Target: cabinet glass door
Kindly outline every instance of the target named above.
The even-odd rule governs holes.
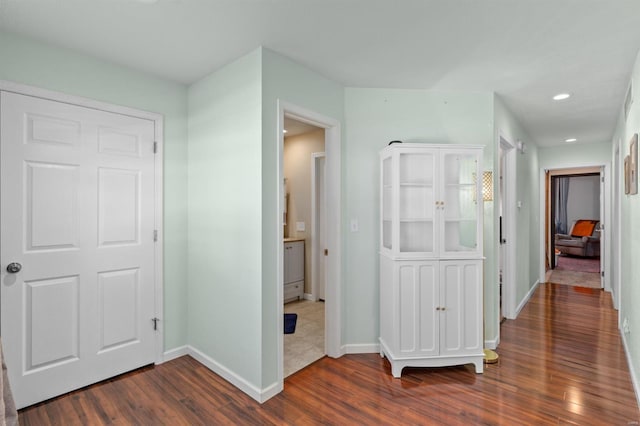
[[[381,200],[382,222],[382,227],[381,231],[382,237],[382,246],[391,251],[393,247],[393,206],[392,195],[393,191],[392,182],[392,156],[387,157],[382,159],[382,189]]]
[[[478,248],[478,226],[479,210],[482,200],[478,200],[478,185],[477,180],[482,178],[478,174],[479,170],[478,163],[478,157],[475,153],[445,152],[443,156],[442,171],[444,185],[443,190],[444,207],[442,210],[444,214],[442,248],[443,252],[476,252]]]
[[[435,155],[421,150],[401,152],[398,159],[399,163],[398,171],[399,179],[399,251],[405,253],[417,252],[424,253],[433,253],[435,241],[434,214],[435,210],[434,178],[435,162]]]

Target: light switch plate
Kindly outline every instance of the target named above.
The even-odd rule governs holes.
[[[305,231],[305,222],[296,222],[296,231]]]

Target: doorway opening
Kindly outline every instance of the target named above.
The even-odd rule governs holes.
[[[284,250],[283,268],[284,272],[284,313],[296,315],[296,327],[293,333],[287,333],[284,337],[284,356],[283,373],[285,378],[319,359],[325,355],[325,264],[324,259],[325,237],[325,172],[325,129],[317,126],[296,120],[285,115],[284,126],[283,164],[284,170],[284,218],[283,222]]]
[[[604,251],[604,242],[602,237],[603,221],[603,192],[602,188],[604,180],[603,167],[591,167],[551,170],[546,172],[545,181],[547,197],[546,218],[547,229],[545,241],[546,267],[545,280],[555,283],[595,288],[602,288],[601,263],[601,255]]]
[[[341,136],[340,123],[334,119],[279,99],[277,130],[279,140],[277,157],[278,165],[277,183],[278,199],[277,229],[278,243],[278,256],[277,274],[279,283],[277,312],[280,331],[277,336],[277,360],[279,389],[284,386],[284,321],[285,301],[289,300],[289,292],[285,298],[284,280],[285,276],[284,266],[285,236],[300,237],[297,232],[304,232],[315,241],[311,244],[303,243],[307,249],[312,260],[320,255],[313,256],[313,251],[321,250],[324,261],[324,339],[324,354],[336,358],[344,354],[341,342],[341,236],[341,197],[340,193],[341,171]],[[311,150],[303,161],[305,167],[315,168],[316,181],[315,190],[315,216],[308,225],[305,220],[292,219],[296,206],[292,205],[293,200],[287,201],[287,187],[285,180],[293,186],[292,176],[287,176],[285,172],[285,137],[291,130],[287,129],[285,122],[290,123],[296,122],[314,127],[324,134],[324,152],[318,147]],[[321,267],[317,265],[308,271],[309,286],[305,283],[302,298],[308,302],[323,303],[317,302],[320,292],[317,283],[317,270]],[[318,231],[324,236],[324,248],[319,242]],[[283,223],[285,217],[287,222],[287,232]],[[311,191],[311,184],[307,182],[307,188]],[[296,295],[293,300],[300,298]],[[324,165],[324,172],[320,169]]]

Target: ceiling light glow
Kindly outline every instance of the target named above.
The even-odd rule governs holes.
[[[561,93],[554,96],[553,95],[553,100],[559,101],[557,100],[563,100],[568,99],[571,95],[568,93]]]
[[[576,142],[578,140],[575,138],[569,138],[565,140],[565,142],[570,143]]]

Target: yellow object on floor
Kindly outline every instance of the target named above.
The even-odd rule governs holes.
[[[499,355],[494,351],[490,349],[484,349],[484,363],[488,364],[492,364],[497,363],[499,359]]]

